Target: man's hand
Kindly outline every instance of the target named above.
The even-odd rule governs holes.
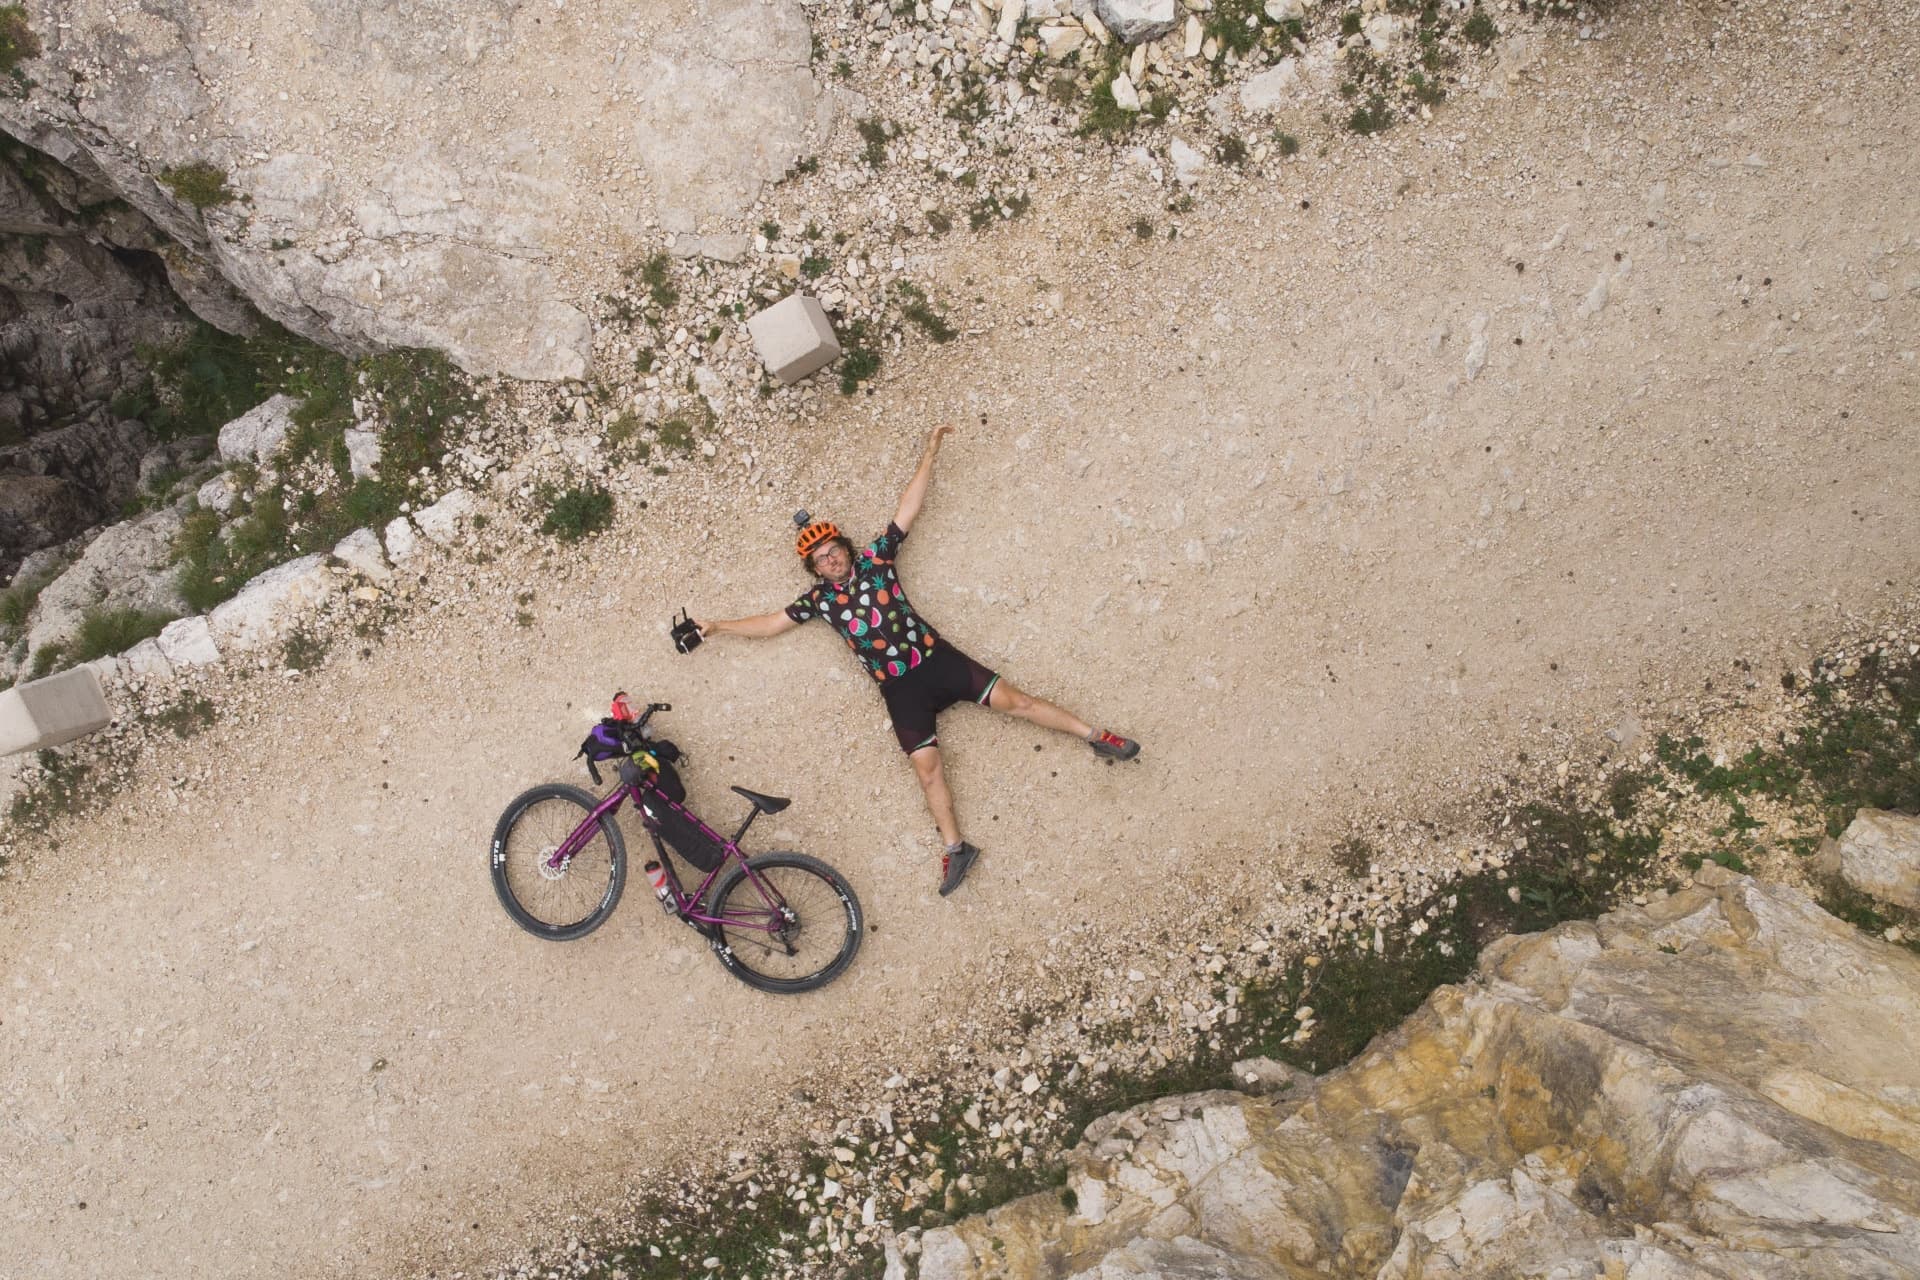
[[[901,497],[893,522],[903,533],[908,531],[918,515],[931,480],[933,465],[943,440],[956,429],[950,424],[940,424],[929,433],[921,459],[912,478]]]

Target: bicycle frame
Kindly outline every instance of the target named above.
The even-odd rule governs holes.
[[[548,868],[559,869],[593,837],[602,818],[611,819],[628,799],[638,805],[644,795],[653,791],[653,802],[671,807],[723,847],[723,856],[690,895],[683,891],[677,874],[656,831],[647,832],[661,858],[676,915],[707,933],[717,924],[775,934],[786,925],[784,899],[753,869],[738,843],[760,812],[753,808],[732,839],[721,836],[687,808],[656,792],[648,780],[624,777],[547,859]],[[708,890],[726,868],[729,859],[738,859],[747,879],[752,882],[768,907],[745,915],[732,913],[719,917],[698,909]]]

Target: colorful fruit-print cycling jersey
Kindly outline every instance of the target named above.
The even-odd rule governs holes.
[[[851,580],[838,584],[821,581],[786,608],[787,617],[803,623],[817,617],[826,619],[842,636],[878,682],[883,684],[919,666],[938,644],[938,636],[911,607],[900,584],[894,561],[906,533],[890,522],[884,533],[866,548],[855,553]]]

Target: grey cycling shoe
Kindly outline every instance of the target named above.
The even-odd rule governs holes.
[[[1096,754],[1106,758],[1121,760],[1131,760],[1139,754],[1140,746],[1136,741],[1102,730],[1087,740],[1091,748]]]
[[[946,853],[943,858],[943,876],[939,889],[940,896],[948,896],[961,885],[980,853],[977,848],[963,840],[957,850]]]

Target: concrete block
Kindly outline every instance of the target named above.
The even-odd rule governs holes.
[[[64,744],[108,725],[112,714],[95,671],[86,665],[21,685],[0,694],[0,754],[47,748]]]
[[[748,329],[758,354],[768,372],[784,385],[791,385],[838,358],[842,354],[831,324],[818,300],[804,294],[794,294],[749,318]]]

